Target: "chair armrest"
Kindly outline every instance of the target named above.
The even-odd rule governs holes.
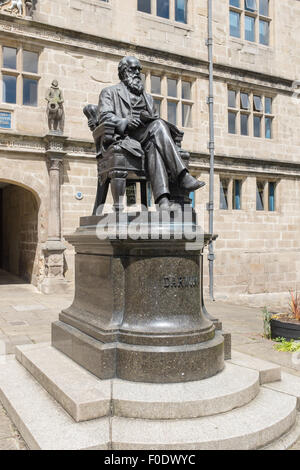
[[[115,125],[111,123],[103,123],[99,125],[98,125],[94,131],[93,130],[93,135],[97,150],[98,151],[100,150],[101,146],[108,146],[116,140],[114,139],[115,133]]]
[[[95,129],[98,125],[99,124],[98,119],[98,106],[96,105],[88,104],[88,105],[84,107],[83,112],[87,118],[88,120],[88,125],[91,131],[94,131]]]
[[[103,137],[113,137],[115,133],[115,125],[113,124],[103,123],[99,125],[98,125],[93,132],[93,136],[95,140],[95,141],[102,138]]]

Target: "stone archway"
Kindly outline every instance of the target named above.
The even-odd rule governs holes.
[[[42,205],[41,200],[36,190],[32,188],[33,178],[31,178],[31,186],[25,185],[26,174],[22,174],[19,181],[7,179],[0,179],[0,268],[20,277],[25,281],[38,286],[40,282],[41,272],[40,252],[41,242],[41,209]]]
[[[19,269],[19,274],[36,286],[44,293],[51,293],[64,292],[69,289],[70,283],[66,281],[64,274],[65,264],[64,254],[65,246],[61,237],[61,209],[60,192],[62,165],[64,155],[63,146],[64,137],[48,136],[47,143],[46,160],[30,159],[22,157],[16,161],[12,158],[0,158],[0,183],[19,187],[18,191],[28,191],[31,195],[27,194],[33,217],[37,222],[29,224],[31,228],[31,234],[27,236],[35,239],[31,243],[32,249],[36,243],[36,249],[34,262],[32,252],[27,251],[28,257],[24,268]],[[27,226],[24,232],[28,234]],[[14,233],[21,230],[19,227]],[[32,231],[32,226],[37,227]]]

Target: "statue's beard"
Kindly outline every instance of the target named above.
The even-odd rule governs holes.
[[[141,79],[137,77],[133,77],[129,75],[126,76],[123,81],[129,90],[133,93],[137,95],[141,95],[143,92],[144,88],[143,83]]]

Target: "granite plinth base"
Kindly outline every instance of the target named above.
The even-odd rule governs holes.
[[[52,345],[90,372],[101,379],[106,379],[117,377],[124,380],[151,383],[174,383],[201,380],[215,375],[224,368],[224,339],[220,332],[216,334],[212,340],[203,343],[188,345],[162,347],[158,346],[130,345],[122,343],[103,343],[62,322],[52,323]]]
[[[201,380],[217,374],[224,368],[224,337],[217,333],[213,322],[204,315],[202,301],[202,250],[211,237],[204,234],[202,242],[196,249],[188,250],[186,234],[180,240],[173,236],[165,240],[165,225],[154,226],[157,239],[112,238],[100,239],[95,217],[84,219],[79,229],[66,239],[75,247],[75,297],[72,306],[61,313],[58,323],[53,325],[52,345],[98,377],[104,379],[116,377],[137,382],[170,383]]]

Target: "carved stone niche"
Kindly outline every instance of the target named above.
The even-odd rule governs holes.
[[[0,12],[10,13],[11,14],[15,16],[22,17],[32,17],[34,9],[36,8],[37,0],[0,0]]]

